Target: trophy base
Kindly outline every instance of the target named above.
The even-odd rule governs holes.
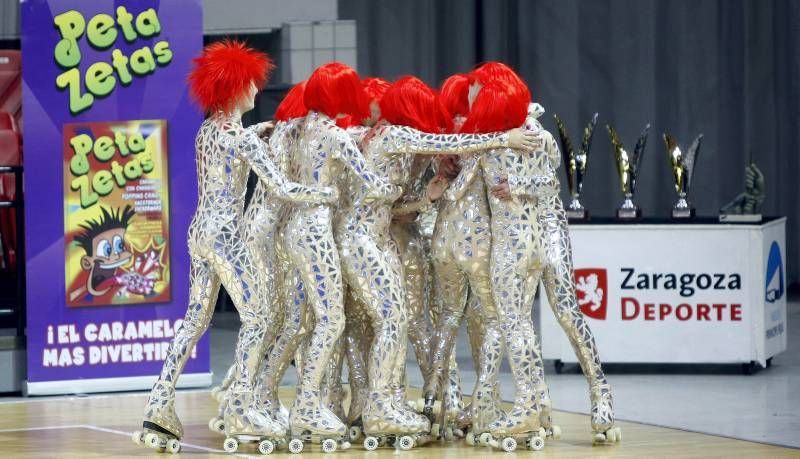
[[[566,215],[569,220],[575,220],[579,221],[584,220],[589,220],[589,215],[588,211],[584,208],[584,209],[575,210],[571,209],[566,209]]]
[[[719,222],[745,223],[758,223],[762,221],[762,214],[719,214]]]
[[[690,219],[695,217],[695,208],[672,208],[672,219]]]
[[[622,220],[632,220],[641,218],[641,209],[637,207],[638,208],[617,208],[616,215],[617,219]]]

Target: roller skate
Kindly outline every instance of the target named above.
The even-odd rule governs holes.
[[[175,388],[159,380],[154,386],[145,408],[142,426],[143,430],[134,432],[132,436],[133,443],[141,445],[160,451],[175,454],[181,450],[180,439],[183,435],[183,428],[174,408]]]
[[[362,417],[363,407],[367,397],[367,390],[364,388],[354,388],[351,383],[351,398],[349,410],[348,409],[347,423],[349,427],[348,432],[348,436],[351,442],[359,440],[363,433],[363,422]]]
[[[549,388],[545,383],[537,387],[537,394],[540,412],[540,424],[545,430],[547,438],[560,439],[561,435],[561,427],[552,423],[552,401],[549,394]]]
[[[263,409],[259,408],[257,398],[253,396],[252,392],[238,391],[229,393],[224,415],[225,434],[226,438],[223,444],[223,449],[230,454],[236,452],[241,444],[257,443],[257,449],[262,454],[271,454],[275,449],[283,447],[287,441],[287,431],[281,424],[265,415]]]
[[[225,435],[224,413],[227,405],[227,398],[223,398],[219,403],[218,414],[217,416],[211,418],[208,422],[208,426],[210,431],[217,434]]]
[[[480,445],[480,441],[481,435],[489,434],[492,423],[502,424],[507,421],[506,414],[501,407],[501,403],[497,386],[493,387],[476,388],[472,401],[466,409],[459,415],[468,418],[471,425],[465,436],[466,443],[471,446]]]
[[[234,377],[235,364],[230,366],[225,375],[219,386],[213,387],[210,392],[212,398],[218,402],[223,402],[225,398],[225,394],[233,381]]]
[[[611,444],[622,441],[622,435],[620,427],[614,427],[613,400],[609,385],[606,383],[600,383],[592,386],[590,390],[591,404],[591,424],[593,432],[593,444]]]
[[[540,414],[537,406],[535,393],[530,393],[517,396],[511,411],[504,418],[496,420],[489,424],[488,431],[480,434],[478,438],[480,444],[503,450],[507,452],[512,452],[516,450],[518,445],[523,444],[526,448],[539,451],[545,446],[546,430],[541,427],[539,418]]]
[[[444,411],[445,439],[448,440],[455,438],[464,438],[466,430],[462,429],[457,419],[464,408],[461,387],[461,379],[457,369],[451,367],[449,371],[449,380],[444,393],[442,401],[442,410]]]
[[[339,449],[346,450],[351,446],[347,438],[347,428],[342,422],[332,411],[322,404],[318,391],[304,390],[298,387],[295,402],[290,412],[291,438],[288,444],[288,451],[296,455],[304,450],[305,443],[320,443],[324,453],[330,453]]]
[[[420,446],[430,440],[430,425],[428,420],[423,416],[410,409],[404,407],[404,401],[397,407],[397,392],[393,391],[388,398],[384,392],[372,392],[366,401],[362,415],[364,432],[366,437],[363,443],[365,449],[371,451],[383,446],[395,447],[401,450],[409,450],[416,446]]]

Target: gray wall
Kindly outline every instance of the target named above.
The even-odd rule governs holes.
[[[558,113],[575,139],[593,111],[600,112],[598,127],[612,123],[631,147],[637,134],[648,121],[652,126],[637,198],[647,216],[667,216],[675,196],[661,133],[668,130],[686,145],[700,132],[706,133],[691,195],[700,215],[716,215],[720,207],[743,189],[743,168],[751,156],[767,177],[767,195],[763,213],[789,215],[787,260],[789,281],[800,281],[798,227],[800,201],[800,2],[764,0],[584,0],[495,0],[404,0],[339,0],[339,18],[357,20],[360,72],[388,77],[412,73],[436,85],[453,72],[466,71],[482,60],[502,60],[516,67],[529,84],[534,98],[547,108],[545,126],[553,131],[552,113]],[[585,186],[585,203],[595,215],[611,215],[620,198],[610,143],[603,127],[596,135]]]

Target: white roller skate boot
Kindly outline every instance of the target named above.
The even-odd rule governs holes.
[[[145,408],[142,426],[144,430],[133,432],[132,440],[138,445],[142,445],[160,451],[175,454],[181,450],[180,439],[183,435],[183,427],[175,411],[175,390],[173,386],[162,381],[158,381],[152,389]]]
[[[548,386],[546,384],[538,385],[536,390],[537,394],[540,412],[540,424],[545,430],[547,438],[558,439],[561,437],[561,427],[552,423],[552,401],[550,397]]]
[[[593,432],[593,444],[606,444],[620,442],[622,438],[621,428],[614,426],[613,403],[613,399],[609,384],[605,383],[601,383],[592,386],[590,390],[591,406],[591,424]]]
[[[540,414],[537,403],[535,390],[517,394],[512,410],[502,419],[496,420],[489,425],[489,433],[481,434],[480,443],[511,452],[521,443],[531,450],[541,450],[545,444],[546,433],[540,424]]]
[[[401,450],[408,450],[429,441],[430,423],[426,417],[405,406],[405,399],[400,407],[396,406],[396,392],[392,391],[390,393],[380,392],[373,392],[368,395],[362,414],[363,426],[366,437],[363,444],[366,450],[370,451],[384,445],[396,447]]]
[[[350,443],[346,439],[347,427],[332,411],[323,404],[319,392],[314,390],[306,390],[298,387],[295,402],[291,409],[289,418],[291,427],[291,439],[288,446],[291,453],[299,453],[303,451],[305,443],[320,443],[324,452],[329,453],[340,449],[344,450],[350,448]]]
[[[284,447],[287,443],[287,431],[282,425],[265,414],[263,407],[259,405],[259,400],[249,391],[238,391],[231,387],[228,395],[228,399],[224,415],[224,419],[226,439],[223,444],[223,449],[230,454],[236,452],[241,444],[248,443],[257,443],[259,452],[263,454],[269,454],[275,450]]]

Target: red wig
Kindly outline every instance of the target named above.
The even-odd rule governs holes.
[[[363,119],[369,117],[369,105],[359,77],[355,70],[344,64],[337,62],[331,62],[318,67],[307,80],[304,95],[304,102],[306,107],[311,110],[323,113],[332,118],[336,118],[340,114],[352,115],[357,119]]]
[[[370,101],[376,101],[379,103],[391,86],[391,83],[379,77],[368,77],[363,80],[364,89],[367,96]]]
[[[431,133],[438,133],[452,130],[452,120],[443,105],[437,93],[418,78],[411,76],[404,76],[397,80],[386,93],[380,103],[382,118],[394,125],[408,126],[421,131]]]
[[[265,54],[248,47],[243,42],[228,39],[213,43],[205,47],[199,56],[193,59],[193,67],[188,76],[189,87],[191,96],[206,113],[219,110],[228,111],[233,108],[242,97],[247,94],[252,83],[260,90],[266,85],[269,73],[274,67],[269,57]]]
[[[464,74],[454,74],[446,79],[442,85],[440,91],[440,96],[445,107],[452,116],[467,116],[469,112],[468,96],[470,83],[468,76]]]
[[[304,81],[297,84],[291,88],[276,109],[274,117],[276,121],[287,121],[291,119],[305,117],[308,111],[304,103],[304,95],[305,81]]]
[[[346,115],[346,116],[338,118],[335,120],[338,127],[345,129],[355,126],[359,126],[361,123],[356,122],[355,118],[350,115]]]
[[[491,81],[482,86],[474,101],[469,114],[461,130],[465,133],[484,133],[504,131],[520,127],[525,123],[530,98],[526,88],[515,88],[497,81]]]
[[[505,64],[500,62],[492,61],[483,64],[474,69],[469,76],[469,82],[471,86],[476,81],[483,86],[492,81],[498,81],[509,86],[509,90],[524,90],[529,100],[531,98],[529,90],[527,86],[517,73]]]

